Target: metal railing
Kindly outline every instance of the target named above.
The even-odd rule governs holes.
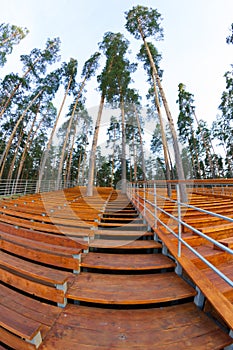
[[[180,197],[180,188],[179,183],[172,182],[173,192],[172,198],[157,192],[164,192],[160,190],[165,188],[165,182],[149,182],[147,183],[138,183],[128,184],[127,193],[131,201],[133,201],[137,208],[138,208],[145,218],[152,217],[154,229],[157,228],[158,223],[169,232],[177,239],[178,243],[177,253],[178,257],[182,257],[182,244],[186,247],[193,253],[203,262],[221,277],[226,282],[233,288],[233,281],[230,279],[195,249],[186,241],[182,237],[182,229],[185,227],[201,237],[212,243],[223,251],[233,255],[233,250],[229,248],[192,226],[185,222],[182,218],[182,213],[189,209],[195,210],[196,212],[208,214],[212,217],[216,217],[223,220],[228,223],[233,223],[233,218],[200,208],[196,206],[181,202]],[[158,204],[165,201],[177,208],[171,213]],[[170,219],[170,223],[167,224],[165,221],[160,219],[160,213],[163,214]],[[187,192],[194,191],[194,187],[192,183],[187,183]],[[232,181],[230,184],[222,183],[218,186],[233,186]],[[211,184],[208,182],[207,195],[210,188],[212,193]],[[205,193],[203,183],[201,183],[202,193]],[[174,230],[174,222],[176,223],[175,227],[178,232],[177,234]],[[195,182],[195,190],[199,185]],[[223,195],[223,190],[220,191]],[[205,181],[205,187],[207,184]],[[226,192],[229,193],[228,189]]]
[[[23,195],[37,193],[38,191],[38,182],[35,180],[20,180],[18,181],[14,180],[0,179],[0,197],[2,196],[6,196]],[[59,183],[58,184],[56,180],[43,180],[41,183],[39,192],[47,192],[64,189],[65,188],[69,188],[73,187],[77,185],[76,181],[71,181],[65,182],[59,181]]]

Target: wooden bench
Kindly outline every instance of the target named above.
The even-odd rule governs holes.
[[[13,235],[22,237],[41,242],[58,246],[61,246],[67,248],[84,249],[84,250],[88,249],[88,243],[86,239],[81,237],[71,237],[67,235],[59,234],[54,234],[48,233],[41,231],[36,231],[28,229],[20,228],[18,228],[12,225],[6,223],[0,222],[0,234],[3,233],[7,233]]]
[[[233,250],[233,235],[231,236],[226,238],[220,239],[219,238],[218,242],[227,247]],[[220,250],[222,249],[218,246],[214,245],[214,249],[220,249]]]
[[[2,232],[0,235],[0,248],[6,251],[16,255],[25,257],[25,258],[46,264],[62,268],[69,269],[73,270],[73,272],[79,272],[80,266],[80,253],[83,251],[80,249],[70,248],[62,247],[62,246],[45,243],[22,237],[13,235],[6,233]]]
[[[61,308],[52,305],[46,304],[22,294],[4,285],[1,285],[0,292],[0,301],[1,319],[0,323],[2,328],[0,328],[0,338],[3,344],[14,349],[34,349],[38,347],[50,329],[56,319],[61,312]],[[2,347],[2,349],[6,349],[6,347]]]
[[[17,336],[24,339],[28,342],[32,344],[33,344],[37,349],[42,342],[42,339],[40,330],[42,325],[38,322],[31,320],[24,316],[19,314],[15,311],[8,308],[1,304],[0,307],[0,315],[1,313],[0,323],[1,327],[9,332],[13,333]]]
[[[67,205],[59,209],[54,207],[48,208],[44,206],[32,205],[9,203],[10,202],[0,204],[0,208],[19,211],[19,212],[28,213],[35,215],[38,215],[44,217],[74,219],[80,218],[85,221],[88,216],[88,220],[92,220],[92,221],[98,217],[99,212],[100,211],[93,208],[84,208],[86,207],[80,208],[70,203]]]
[[[52,301],[56,303],[60,306],[65,306],[67,301],[66,302],[65,294],[67,290],[67,285],[73,274],[68,272],[62,271],[57,270],[50,268],[24,260],[4,252],[0,250],[0,258],[2,281],[5,283],[18,289],[41,298]]]
[[[11,215],[1,214],[0,217],[0,222],[6,223],[20,227],[41,231],[58,234],[63,234],[61,233],[75,237],[88,237],[89,234],[88,231],[94,225],[89,225],[82,222],[81,224],[76,226],[77,227],[72,227],[61,225],[57,225],[51,224],[35,221],[30,220],[19,217],[16,217]]]
[[[233,233],[233,223],[223,223],[225,224],[211,226],[205,227],[200,228],[200,231],[205,234],[217,240],[230,237]]]

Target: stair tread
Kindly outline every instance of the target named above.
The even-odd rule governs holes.
[[[161,254],[120,254],[98,253],[94,253],[90,252],[87,254],[82,254],[81,262],[81,266],[84,267],[103,269],[116,270],[148,270],[155,269],[172,268],[176,266],[172,260],[165,256]]]
[[[137,230],[144,229],[148,230],[148,226],[147,224],[137,223],[121,223],[117,222],[109,223],[100,222],[102,223],[98,223],[98,227],[107,227],[111,228],[112,227],[121,228],[121,227],[125,229],[139,229]]]
[[[117,222],[124,221],[130,221],[132,223],[136,223],[141,222],[144,220],[141,218],[137,218],[139,217],[133,218],[117,217],[118,218],[112,217],[102,217],[101,219],[101,223],[109,221],[113,221]]]
[[[93,231],[95,235],[104,236],[110,236],[114,237],[115,236],[130,237],[134,237],[149,236],[153,236],[154,234],[153,232],[149,231],[139,231],[127,230],[107,229],[109,230],[105,229],[103,230],[99,229],[97,230],[93,230]]]
[[[110,239],[112,240],[102,239],[95,239],[90,241],[89,246],[89,247],[96,248],[108,248],[113,249],[111,248],[130,249],[144,249],[157,248],[161,248],[162,246],[161,244],[153,240],[116,240]]]
[[[155,274],[135,275],[122,275],[82,272],[75,278],[74,282],[67,292],[66,296],[71,299],[88,302],[111,304],[137,304],[148,304],[179,300],[196,296],[196,291],[182,279],[173,272]]]
[[[117,350],[128,349],[138,349],[149,350],[153,349],[168,350],[176,349],[183,350],[190,350],[203,349],[208,350],[221,349],[232,343],[232,339],[225,333],[201,311],[192,303],[188,303],[184,305],[176,305],[164,308],[155,308],[136,310],[122,310],[72,305],[68,305],[59,317],[50,333],[50,336],[45,339],[43,349],[53,349],[60,350],[77,348],[77,343],[81,349],[98,350],[108,350],[113,348]]]

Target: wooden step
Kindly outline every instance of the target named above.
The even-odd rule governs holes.
[[[67,298],[82,301],[94,303],[113,304],[121,304],[133,305],[157,303],[179,300],[193,297],[196,295],[196,291],[173,272],[139,275],[121,275],[81,272],[74,280],[74,282],[68,290],[66,294]]]
[[[93,230],[94,235],[98,236],[121,237],[136,237],[149,236],[153,236],[154,234],[153,232],[149,231],[136,231],[130,230],[132,231],[126,230],[108,229],[110,230],[104,229],[105,230],[98,229],[100,230]]]
[[[148,225],[146,224],[138,223],[133,224],[129,223],[106,223],[102,222],[98,224],[98,227],[105,228],[103,227],[110,228],[124,228],[125,230],[129,229],[128,230],[146,230],[148,229]]]
[[[161,249],[162,245],[159,243],[153,240],[116,240],[110,239],[112,240],[102,239],[93,239],[95,240],[91,240],[89,244],[89,248],[100,248],[107,249],[105,248],[114,249]]]
[[[100,223],[100,224],[105,223],[129,223],[137,225],[143,223],[143,219],[141,218],[137,218],[121,217],[116,217],[118,218],[112,217],[102,217]]]
[[[233,249],[233,237],[229,237],[229,238],[222,239],[218,241],[218,242],[231,249]],[[221,249],[220,247],[216,246],[213,247],[216,249]]]
[[[41,346],[40,350],[46,350],[50,349],[63,350],[77,349],[77,343],[80,350],[107,350],[111,349],[122,350],[127,350],[131,349],[140,350],[150,350],[154,349],[163,350],[172,350],[176,349],[183,350],[205,350],[222,349],[226,346],[231,344],[233,340],[192,303],[188,303],[184,305],[177,305],[164,308],[158,308],[135,310],[119,310],[72,305],[68,305],[67,307],[59,317],[50,335]]]
[[[211,269],[209,268],[207,268],[202,270],[215,286],[223,293],[229,293],[233,294],[233,288],[219,276],[218,275],[218,274]],[[218,269],[232,281],[233,281],[233,261],[229,262],[220,264],[217,266]]]
[[[118,218],[119,217],[128,217],[126,218],[133,217],[137,217],[140,215],[136,212],[123,213],[111,212],[106,212],[106,210],[103,214],[103,218],[110,217]]]
[[[165,256],[161,254],[118,254],[98,253],[94,253],[90,252],[87,254],[82,254],[81,263],[82,267],[98,269],[118,270],[141,271],[146,270],[165,269],[174,268],[176,265],[172,260]]]

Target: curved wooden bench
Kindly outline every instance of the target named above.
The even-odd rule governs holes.
[[[78,272],[80,268],[80,257],[81,249],[78,250],[74,248],[67,248],[63,247],[36,241],[26,238],[16,236],[5,233],[0,233],[1,238],[0,243],[0,248],[6,251],[19,256],[42,263],[71,270],[74,272]]]
[[[46,223],[70,227],[78,227],[83,226],[86,228],[86,224],[77,217],[75,219],[75,213],[73,213],[72,217],[69,217],[65,218],[66,213],[63,213],[64,217],[58,217],[51,215],[43,215],[33,214],[30,212],[16,210],[19,208],[9,209],[1,208],[0,210],[0,214],[2,214],[20,218],[27,219],[31,221]]]
[[[22,315],[18,314],[15,310],[9,309],[5,305],[0,304],[0,312],[1,316],[0,321],[0,326],[5,330],[14,334],[19,337],[25,339],[29,343],[34,344],[37,349],[42,342],[41,331],[41,324]],[[3,335],[4,337],[4,332]]]
[[[9,346],[14,349],[33,349],[38,347],[40,336],[43,340],[55,321],[62,309],[52,305],[46,304],[17,292],[6,286],[1,285],[0,292],[0,308],[4,307],[5,314],[1,313],[1,321],[0,336],[1,341],[7,346]],[[34,332],[34,340],[32,336]],[[32,341],[29,344],[28,341]]]
[[[0,221],[6,223],[13,225],[17,227],[21,227],[29,229],[32,229],[36,231],[41,231],[58,234],[64,234],[69,235],[75,237],[88,237],[89,232],[87,231],[92,227],[87,225],[86,226],[82,225],[75,227],[71,227],[60,225],[61,226],[56,225],[48,224],[40,222],[32,221],[25,219],[8,215],[0,215]]]
[[[67,248],[83,249],[84,250],[88,249],[88,244],[86,240],[85,242],[85,238],[76,237],[72,237],[65,235],[60,234],[56,235],[57,234],[52,234],[40,231],[35,231],[27,229],[21,228],[17,228],[12,225],[6,223],[0,222],[0,236],[2,233],[6,233],[17,236],[22,237],[44,243],[50,244]]]
[[[0,250],[0,260],[2,281],[7,284],[31,294],[38,296],[38,297],[58,303],[60,306],[64,306],[66,302],[65,294],[67,289],[67,284],[72,275],[72,273],[57,270],[33,263],[27,261],[16,257],[6,253]]]

